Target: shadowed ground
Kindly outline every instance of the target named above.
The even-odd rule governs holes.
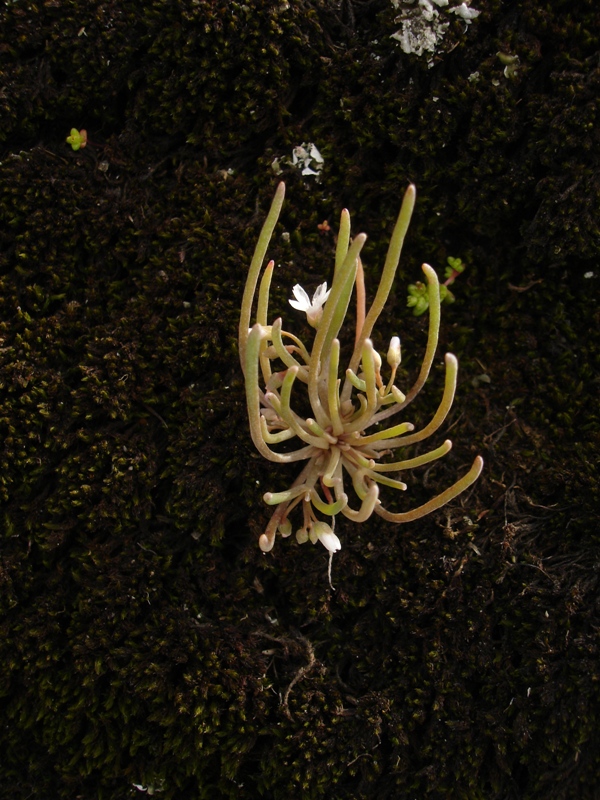
[[[436,11],[449,24],[434,53],[404,53],[392,35],[404,25],[406,7],[381,0],[330,2],[73,2],[16,0],[0,8],[0,409],[0,797],[119,800],[153,792],[162,798],[456,798],[460,800],[591,800],[599,794],[599,575],[599,158],[600,21],[595,3],[472,1],[481,14],[468,24],[450,8]],[[278,265],[272,288],[273,311],[302,333],[302,317],[287,304],[295,282],[310,290],[331,279],[340,209],[349,207],[355,230],[370,234],[364,252],[367,286],[375,286],[406,183],[418,185],[417,206],[391,300],[378,325],[375,345],[384,352],[392,334],[403,338],[402,387],[415,379],[425,345],[427,320],[406,309],[407,290],[426,260],[442,274],[449,255],[468,265],[453,287],[456,303],[443,306],[441,344],[431,378],[408,417],[415,425],[429,419],[442,393],[444,351],[460,358],[459,389],[452,414],[434,445],[451,436],[455,446],[445,460],[407,475],[407,495],[387,501],[395,511],[419,504],[448,486],[481,453],[487,465],[479,483],[439,513],[407,526],[341,521],[330,591],[325,548],[280,539],[267,556],[256,545],[270,515],[261,495],[286,488],[298,471],[263,462],[250,441],[236,343],[238,315],[249,259],[278,180],[287,181],[286,203],[269,252]],[[292,166],[292,148],[314,142],[324,159],[319,179]],[[88,145],[76,152],[64,141],[72,127],[87,129]]]

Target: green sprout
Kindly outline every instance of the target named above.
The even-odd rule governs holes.
[[[85,129],[77,130],[76,128],[72,128],[70,132],[69,136],[66,137],[66,142],[71,145],[73,151],[77,151],[82,148],[85,148],[87,141],[87,132]]]
[[[455,297],[448,287],[453,284],[457,276],[463,272],[466,266],[459,258],[448,257],[447,260],[448,265],[445,269],[445,273],[446,281],[440,285],[438,281],[440,302],[445,302],[449,304],[455,302]],[[429,286],[418,281],[414,284],[410,284],[408,287],[407,307],[413,308],[413,316],[421,316],[429,307]]]
[[[293,532],[289,516],[296,506],[302,505],[303,521],[296,533],[298,543],[320,541],[332,555],[342,547],[334,531],[337,513],[357,523],[367,520],[373,512],[390,522],[403,523],[415,520],[442,507],[470,486],[482,472],[483,460],[478,455],[469,471],[452,486],[419,507],[397,513],[386,510],[379,499],[380,485],[404,491],[407,485],[391,475],[425,465],[448,453],[452,445],[448,439],[441,446],[415,457],[392,462],[385,460],[394,450],[419,443],[437,432],[450,410],[455,393],[458,364],[454,354],[445,355],[446,375],[442,401],[430,422],[417,432],[409,421],[384,428],[380,424],[411,404],[428,378],[437,346],[440,323],[440,297],[437,274],[429,265],[423,264],[430,300],[429,332],[425,355],[416,381],[406,396],[394,384],[401,358],[399,337],[392,337],[386,359],[390,375],[385,383],[381,375],[382,359],[372,344],[371,333],[389,296],[416,198],[415,186],[407,188],[391,240],[379,285],[371,307],[366,314],[364,273],[359,255],[367,237],[363,232],[350,240],[350,214],[343,209],[336,249],[333,282],[330,290],[322,283],[311,300],[299,284],[294,287],[293,307],[304,312],[316,332],[310,352],[298,336],[283,330],[281,317],[268,324],[269,290],[275,263],[269,260],[260,280],[255,323],[251,325],[252,309],[263,261],[283,203],[285,184],[280,182],[256,246],[244,291],[239,326],[239,350],[245,385],[251,435],[256,448],[267,460],[282,464],[307,461],[297,478],[286,491],[264,493],[264,502],[276,507],[258,545],[265,552],[272,550],[277,532],[284,538]],[[342,384],[339,374],[340,344],[339,335],[355,285],[357,310],[354,349]],[[313,414],[305,419],[292,408],[292,391],[303,383]],[[304,445],[297,449],[280,453],[270,447],[296,437]],[[357,505],[353,508],[343,480],[348,474]],[[316,515],[331,518],[331,525]]]

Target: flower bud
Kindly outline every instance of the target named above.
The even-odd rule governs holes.
[[[401,404],[405,401],[406,397],[396,386],[392,386],[391,389],[392,394],[396,403]]]
[[[387,355],[387,362],[390,367],[394,370],[400,365],[401,361],[401,350],[400,341],[399,337],[395,336],[390,340],[390,344]]]
[[[306,528],[301,528],[303,529],[299,529],[296,533],[296,539],[299,544],[303,544],[307,541],[309,537]]]
[[[312,527],[310,538],[314,545],[319,540],[329,552],[333,553],[341,549],[341,544],[339,539],[330,526],[326,523],[321,521],[316,521]]]
[[[341,543],[339,539],[336,534],[331,531],[323,535],[318,538],[328,551],[332,554],[341,549]]]

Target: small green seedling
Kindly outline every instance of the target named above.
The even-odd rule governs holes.
[[[455,300],[454,294],[448,288],[464,270],[466,265],[458,258],[448,257],[447,260],[448,265],[445,269],[445,273],[446,280],[443,284],[439,284],[440,302],[453,303]],[[417,283],[408,285],[408,291],[407,306],[413,309],[413,315],[419,316],[429,309],[429,287],[420,281],[415,282]]]
[[[71,145],[73,151],[77,151],[83,148],[87,145],[87,132],[85,129],[77,130],[76,128],[72,128],[70,132],[69,136],[66,137],[66,142]]]

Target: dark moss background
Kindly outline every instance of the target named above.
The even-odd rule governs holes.
[[[466,31],[456,18],[431,69],[423,58],[405,55],[389,37],[398,27],[388,0],[272,2],[16,0],[0,8],[0,526],[0,753],[0,797],[121,800],[141,796],[133,784],[156,787],[163,798],[415,798],[587,800],[600,796],[599,385],[600,11],[593,0],[475,0],[482,13]],[[455,448],[443,462],[412,477],[404,503],[417,504],[451,483],[478,452],[487,464],[475,488],[432,517],[400,528],[375,519],[360,527],[341,520],[342,551],[333,560],[333,593],[329,590],[326,551],[281,540],[266,557],[255,544],[269,516],[261,493],[284,488],[295,473],[263,462],[253,448],[247,427],[236,345],[237,316],[249,259],[276,182],[270,162],[310,140],[326,160],[320,184],[286,168],[287,204],[271,252],[280,265],[274,284],[274,309],[302,328],[287,302],[293,282],[312,288],[331,275],[335,240],[316,226],[349,206],[356,230],[367,230],[367,278],[376,281],[403,190],[410,179],[418,185],[418,204],[395,290],[379,328],[382,348],[393,333],[402,335],[406,384],[417,373],[427,323],[405,309],[406,288],[425,259],[441,271],[449,254],[469,265],[444,316],[440,358],[414,413],[427,420],[441,395],[443,350],[456,352],[461,365],[459,393],[449,424]],[[86,128],[92,144],[76,153],[64,141],[71,127]],[[515,78],[505,78],[498,51],[520,56]]]

